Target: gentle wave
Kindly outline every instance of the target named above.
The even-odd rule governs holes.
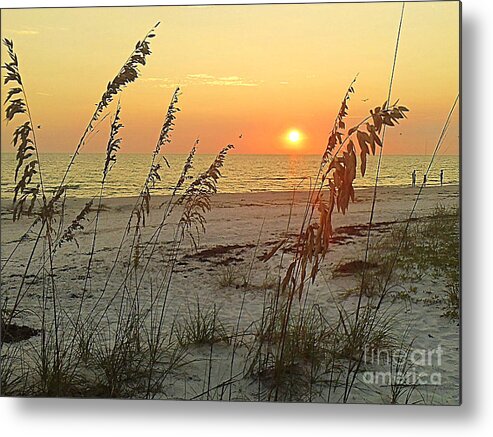
[[[223,176],[219,183],[219,192],[238,193],[276,191],[289,191],[295,189],[308,189],[315,179],[319,167],[320,157],[312,155],[229,155],[222,172]],[[124,197],[138,195],[141,189],[149,168],[150,156],[142,154],[120,154],[107,179],[104,193],[105,197]],[[68,196],[85,198],[98,195],[100,187],[105,154],[82,154],[78,158],[67,180]],[[423,175],[430,163],[431,156],[383,156],[379,178],[379,186],[409,186],[411,182],[411,172],[416,169],[418,183],[422,182]],[[42,154],[40,158],[46,190],[53,191],[61,179],[70,159],[70,154]],[[444,184],[459,184],[459,156],[436,156],[428,178],[427,185],[438,185],[440,170],[444,169]],[[157,184],[155,188],[160,195],[171,191],[179,176],[187,155],[169,155],[167,159],[171,167],[162,169],[162,181]],[[14,189],[15,154],[2,154],[1,198],[12,197]],[[374,186],[378,157],[369,156],[365,178],[359,174],[354,184],[356,188]],[[214,157],[213,155],[197,155],[194,162],[193,175],[197,175],[207,169]]]

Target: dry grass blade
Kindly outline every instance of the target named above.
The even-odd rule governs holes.
[[[139,201],[133,209],[133,214],[136,218],[136,232],[139,232],[140,227],[146,225],[146,217],[150,212],[151,191],[157,182],[161,180],[160,171],[162,166],[161,163],[156,162],[161,150],[166,144],[171,142],[171,133],[174,129],[176,114],[180,110],[177,106],[180,93],[180,88],[176,88],[171,99],[161,130],[157,143],[153,152],[152,161],[143,188],[141,192]],[[165,158],[163,157],[165,163],[169,166]]]
[[[195,233],[198,239],[200,232],[205,232],[205,226],[206,222],[205,215],[211,208],[210,200],[213,194],[217,193],[217,184],[221,174],[220,170],[223,166],[227,153],[235,147],[230,143],[220,151],[208,169],[193,181],[179,200],[179,204],[184,204],[184,210],[178,225],[182,228],[182,238],[186,232],[196,248],[197,244]]]
[[[87,202],[83,208],[72,222],[66,229],[62,235],[58,243],[58,246],[61,247],[65,242],[69,242],[73,241],[79,247],[78,243],[75,237],[76,237],[75,233],[79,230],[83,230],[85,228],[82,224],[83,220],[87,220],[87,216],[91,210],[93,203],[93,198],[88,202]]]
[[[15,183],[14,196],[13,221],[17,220],[24,214],[30,215],[34,209],[37,197],[42,189],[42,179],[39,170],[39,161],[35,136],[19,68],[18,58],[14,50],[14,45],[12,40],[4,38],[2,43],[6,46],[10,61],[3,64],[2,68],[6,71],[4,85],[12,82],[4,103],[7,123],[21,115],[26,119],[14,130],[12,143],[16,151]],[[33,178],[37,175],[39,182],[33,186]]]
[[[103,188],[106,178],[116,161],[116,155],[120,147],[122,138],[118,136],[120,129],[124,127],[120,119],[121,106],[119,101],[110,129],[110,133],[107,146],[103,172],[103,177],[101,183]],[[82,221],[87,220],[87,217],[90,212],[94,202],[94,197],[91,200],[87,202],[79,213],[69,226],[66,229],[58,241],[58,247],[60,247],[66,242],[74,241],[78,248],[78,243],[75,237],[75,232],[84,229]]]
[[[96,121],[104,110],[118,93],[126,86],[137,79],[139,75],[139,71],[138,69],[140,65],[146,65],[146,57],[151,54],[149,39],[155,37],[155,29],[160,25],[159,21],[148,33],[142,41],[138,41],[133,52],[114,79],[108,83],[107,88],[103,94],[92,119],[92,122]]]
[[[75,161],[87,139],[90,133],[94,131],[96,122],[100,119],[102,113],[109,105],[115,96],[120,92],[128,85],[136,80],[139,76],[139,66],[146,65],[146,59],[151,53],[149,39],[155,37],[155,29],[160,25],[159,21],[146,35],[142,41],[138,41],[130,56],[113,80],[107,84],[107,88],[104,92],[100,100],[96,106],[96,109],[79,141],[74,153],[65,171],[54,197],[58,196],[58,192],[64,189],[66,179]]]
[[[259,260],[266,262],[272,258],[278,251],[281,247],[283,247],[287,240],[288,239],[284,238],[276,244],[274,246],[270,251],[264,254],[259,257]]]
[[[182,171],[178,180],[174,188],[175,193],[180,190],[183,185],[184,185],[185,181],[192,177],[188,174],[193,167],[193,162],[197,147],[199,143],[199,139],[197,139],[194,144],[184,164]]]
[[[155,156],[159,155],[161,148],[171,141],[170,135],[173,130],[175,125],[174,121],[176,118],[175,114],[181,110],[177,106],[178,102],[178,98],[180,94],[180,89],[181,88],[177,87],[172,96],[163,125],[161,129],[160,135],[154,151]]]
[[[106,153],[106,157],[103,172],[103,180],[105,179],[116,161],[116,154],[120,147],[121,142],[122,138],[117,136],[120,130],[123,126],[120,121],[120,115],[121,109],[120,102],[118,102],[117,109],[111,127],[110,134],[107,146]]]
[[[357,125],[347,131],[345,138],[341,144],[340,151],[345,143],[347,143],[346,150],[342,152],[339,156],[335,155],[322,178],[324,181],[328,180],[329,189],[333,191],[338,211],[345,213],[349,204],[349,200],[354,200],[354,193],[353,182],[356,177],[356,169],[357,163],[355,146],[353,139],[355,134],[360,151],[361,165],[361,175],[365,176],[367,157],[371,152],[374,156],[377,148],[383,146],[381,135],[383,126],[396,126],[400,120],[406,118],[407,107],[402,106],[398,106],[398,102],[388,108],[386,101],[382,106],[370,111],[370,115]],[[366,131],[361,128],[364,124]]]
[[[351,96],[355,92],[354,85],[357,79],[357,75],[353,80],[348,88],[344,97],[342,101],[341,106],[337,115],[332,129],[329,135],[326,148],[322,157],[321,168],[323,168],[326,164],[330,162],[333,151],[337,144],[341,144],[343,140],[342,139],[341,129],[345,129],[346,126],[344,120],[348,113],[348,102]]]

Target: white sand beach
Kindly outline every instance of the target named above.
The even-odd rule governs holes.
[[[276,286],[293,255],[289,249],[265,262],[259,259],[287,235],[292,245],[303,217],[307,194],[287,192],[279,193],[262,192],[246,194],[218,194],[213,197],[211,210],[207,215],[206,233],[201,235],[196,249],[185,239],[177,253],[174,271],[166,298],[165,321],[167,332],[179,328],[194,311],[198,301],[203,310],[215,308],[218,320],[228,333],[242,332],[241,341],[187,346],[182,353],[183,363],[169,371],[156,398],[264,400],[269,383],[249,376],[246,371],[252,352],[248,345],[255,337],[267,296]],[[459,327],[457,322],[444,316],[439,297],[448,284],[425,272],[417,282],[400,282],[384,303],[384,312],[392,319],[390,336],[395,342],[410,345],[417,356],[423,351],[440,351],[440,359],[421,364],[421,370],[440,378],[439,384],[426,382],[404,392],[409,393],[407,401],[431,404],[459,404]],[[360,274],[339,268],[350,261],[364,260],[372,189],[356,190],[356,198],[345,215],[335,212],[333,243],[316,279],[299,305],[315,305],[326,320],[337,321],[340,306],[350,313],[357,307],[358,296],[350,291],[358,287]],[[120,255],[115,270],[111,269],[135,200],[131,198],[103,199],[88,294],[83,299],[82,315],[90,312],[93,307],[103,308],[122,293],[121,284],[129,262],[128,257]],[[95,219],[93,213],[84,224],[85,229],[76,234],[78,246],[73,242],[65,243],[54,256],[54,272],[57,278],[57,302],[64,312],[75,314],[81,302]],[[395,227],[409,219],[419,188],[383,188],[378,188],[371,242],[384,238]],[[153,249],[139,298],[143,309],[152,299],[152,292],[164,278],[172,248],[178,213],[167,221]],[[381,381],[370,381],[375,372],[388,370],[388,364],[366,357],[366,365],[359,372],[348,402],[389,403],[394,389]],[[423,188],[414,217],[430,217],[438,206],[459,208],[459,186],[450,186]],[[22,242],[2,272],[2,294],[14,296],[19,286],[36,232],[32,232]],[[36,276],[37,267],[32,267],[26,279],[27,291],[19,308],[27,309],[14,322],[40,329],[41,279]],[[2,201],[2,266],[31,223],[29,219],[12,222],[9,202]],[[332,387],[323,378],[310,383],[310,393],[302,393],[296,400],[342,402],[343,389]],[[158,208],[167,198],[152,197],[149,219],[141,237],[143,243],[157,230],[165,208]],[[65,228],[84,206],[85,200],[67,198],[65,208]],[[29,356],[36,347],[40,335],[10,345],[23,348]],[[118,311],[109,310],[105,316],[108,327],[117,326]],[[105,294],[101,296],[110,271],[111,275]],[[406,299],[397,298],[406,293]]]

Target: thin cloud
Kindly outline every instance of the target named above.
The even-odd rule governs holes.
[[[191,74],[187,75],[188,78],[193,79],[214,79],[214,76],[208,74],[198,73],[196,74]]]
[[[39,31],[31,29],[24,29],[22,30],[7,30],[6,33],[10,33],[18,35],[35,35],[39,34]]]
[[[157,82],[162,82],[168,80],[166,79],[154,77],[152,77],[144,78],[146,77],[142,78],[141,77],[140,81]]]
[[[195,73],[193,74],[188,74],[184,79],[179,81],[174,79],[154,77],[142,78],[141,80],[145,82],[152,82],[156,84],[156,86],[163,88],[169,88],[181,85],[195,85],[218,86],[257,87],[260,82],[247,79],[237,76],[223,76],[217,77],[209,74],[201,73]]]
[[[154,83],[156,87],[163,88],[175,88],[181,85],[181,84],[175,81],[168,79],[164,78],[150,77],[148,78],[144,78],[140,79],[141,81]]]
[[[240,80],[232,80],[216,79],[218,80],[213,80],[205,82],[205,85],[220,86],[235,86],[250,87],[254,87],[258,86],[258,83],[254,82],[248,82]]]
[[[188,74],[187,78],[191,80],[191,83],[196,83],[213,86],[246,86],[251,87],[259,85],[259,82],[247,79],[237,76],[222,76],[218,77],[208,74],[202,73]]]
[[[12,29],[7,30],[4,32],[17,35],[37,35],[43,32],[47,31],[64,32],[69,31],[69,28],[65,26],[59,26],[55,27],[51,26],[41,25],[37,28]]]

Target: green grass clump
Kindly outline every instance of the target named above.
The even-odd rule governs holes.
[[[193,308],[189,306],[187,315],[183,322],[178,324],[177,333],[177,337],[178,341],[181,346],[199,345],[212,344],[222,342],[229,343],[230,339],[225,328],[218,318],[219,311],[214,304],[212,307],[204,308],[201,304],[198,298]]]

